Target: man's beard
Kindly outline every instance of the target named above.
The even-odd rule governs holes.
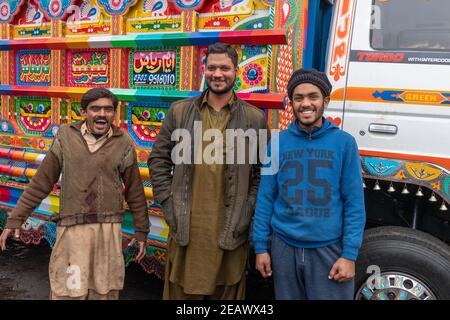
[[[222,89],[218,90],[215,89],[207,83],[208,90],[215,94],[218,95],[223,95],[228,93],[233,90],[234,87],[236,82],[236,77],[231,83]]]
[[[301,116],[299,113],[300,112],[294,112],[295,117],[297,122],[301,125],[305,127],[312,127],[317,121],[323,117],[325,106],[323,103],[322,106],[318,107],[313,107],[314,111],[316,114],[316,116],[312,122],[310,122],[306,123],[302,121]]]

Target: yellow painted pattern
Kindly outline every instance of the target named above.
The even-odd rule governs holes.
[[[37,25],[32,25],[26,26],[22,25],[14,26],[13,30],[14,39],[20,39],[36,37],[42,38],[43,37],[50,37],[51,35],[51,26],[50,24],[46,24],[41,26]]]
[[[439,177],[441,173],[441,171],[440,170],[424,164],[416,163],[406,163],[405,167],[410,175],[415,178],[422,181],[430,181],[435,179]]]

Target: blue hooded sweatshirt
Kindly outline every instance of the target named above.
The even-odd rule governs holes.
[[[268,146],[266,160],[271,159],[262,169],[255,213],[253,236],[255,253],[268,253],[270,235],[274,231],[286,244],[300,248],[319,248],[340,242],[343,247],[342,257],[355,261],[362,242],[365,220],[364,194],[363,194],[360,157],[355,139],[349,134],[343,131],[324,118],[323,126],[310,133],[299,127],[295,121],[285,130],[274,136]],[[273,147],[278,140],[279,153]],[[273,166],[275,162],[279,165],[279,169]]]

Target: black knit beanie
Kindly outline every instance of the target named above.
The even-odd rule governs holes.
[[[287,88],[288,92],[288,96],[290,100],[292,100],[292,96],[295,88],[300,84],[305,83],[310,83],[318,87],[321,91],[324,97],[329,97],[332,89],[332,86],[325,73],[317,71],[316,69],[297,69],[292,75],[288,82]]]

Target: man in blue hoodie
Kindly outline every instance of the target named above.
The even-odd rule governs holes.
[[[301,69],[294,72],[288,83],[288,96],[292,105],[295,119],[287,130],[281,132],[271,139],[278,139],[278,151],[273,149],[274,144],[270,143],[267,148],[267,156],[272,159],[271,163],[278,162],[279,171],[265,165],[262,171],[255,212],[253,236],[256,259],[256,267],[264,278],[271,276],[273,270],[275,293],[276,299],[329,299],[348,300],[353,298],[354,288],[355,262],[362,240],[365,222],[365,213],[360,160],[356,140],[323,117],[324,108],[329,104],[332,86],[324,73],[314,70]]]

